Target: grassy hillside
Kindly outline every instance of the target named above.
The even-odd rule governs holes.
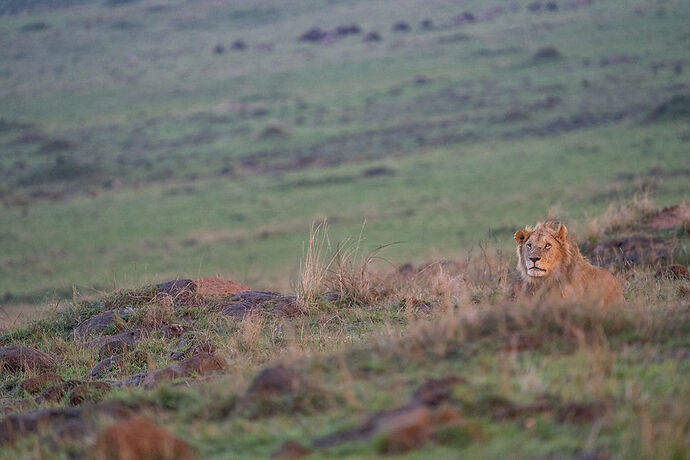
[[[22,3],[32,11],[0,16],[0,196],[0,297],[4,304],[39,303],[71,296],[73,284],[84,294],[173,277],[221,274],[257,287],[287,288],[293,280],[311,221],[327,216],[334,241],[359,234],[364,223],[367,246],[405,241],[388,249],[385,256],[398,264],[465,250],[487,239],[508,247],[513,228],[553,213],[583,222],[618,198],[629,199],[635,191],[651,191],[659,204],[678,202],[688,196],[688,23],[690,8],[686,2],[565,1],[561,2],[417,2],[413,1],[283,2],[139,2]],[[300,41],[298,37],[316,26],[328,34],[318,42]],[[361,33],[338,35],[337,26],[357,25]],[[381,41],[365,41],[368,32],[378,32]],[[401,21],[409,26],[408,32],[392,30]]]

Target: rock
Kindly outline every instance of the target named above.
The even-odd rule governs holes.
[[[672,265],[659,268],[655,274],[655,279],[676,279],[674,280],[688,279],[690,278],[688,270],[685,266],[679,265]]]
[[[0,369],[6,369],[10,371],[15,371],[20,370],[25,371],[46,372],[53,371],[55,368],[57,357],[51,354],[46,353],[33,348],[19,345],[10,345],[0,349]]]
[[[290,317],[294,316],[300,312],[296,296],[285,296],[277,293],[257,291],[246,291],[234,297],[232,302],[223,307],[221,313],[229,316],[242,317],[251,312],[260,311],[265,311],[280,316]]]
[[[229,297],[246,291],[250,291],[249,287],[233,281],[215,277],[207,277],[195,280],[197,288],[196,293],[203,297]]]
[[[213,49],[213,52],[216,54],[220,55],[224,53],[225,51],[225,46],[221,44],[216,44]]]
[[[378,42],[382,41],[382,37],[379,33],[375,31],[371,31],[364,36],[363,41],[366,42]]]
[[[163,382],[185,377],[198,376],[204,376],[217,371],[221,371],[225,369],[227,365],[224,359],[210,353],[200,353],[184,360],[177,364],[171,365],[162,369],[153,371],[144,377],[142,383],[144,387],[151,388]]]
[[[190,460],[195,458],[187,444],[167,431],[157,426],[148,419],[141,417],[133,417],[110,427],[101,432],[97,437],[92,453],[93,458],[128,460],[134,459],[185,460]]]
[[[0,421],[0,444],[5,444],[12,443],[21,437],[38,432],[40,430],[52,429],[70,422],[81,420],[81,413],[78,409],[70,408],[62,409],[46,409],[8,415]]]
[[[169,324],[163,326],[160,330],[164,337],[169,338],[177,338],[182,336],[183,334],[192,330],[190,326],[179,324]]]
[[[377,432],[384,436],[380,449],[383,453],[390,454],[398,454],[422,447],[427,442],[431,439],[431,435],[433,430],[431,411],[425,406],[411,407],[410,409],[389,415],[378,420],[376,428]]]
[[[299,459],[311,454],[312,450],[295,441],[291,440],[283,443],[283,445],[278,449],[271,454],[271,458],[276,459]]]
[[[90,318],[84,321],[77,326],[74,331],[74,335],[79,339],[83,339],[88,336],[102,333],[112,325],[115,319],[116,315],[125,320],[129,316],[135,312],[132,308],[125,308],[123,309],[106,311]]]
[[[337,36],[344,36],[360,34],[361,30],[360,26],[356,24],[352,24],[348,25],[341,25],[336,28],[334,32]]]
[[[111,356],[96,364],[89,372],[89,374],[92,378],[101,376],[112,371],[115,368],[119,366],[124,362],[122,356]]]
[[[111,386],[104,382],[81,382],[72,388],[69,398],[69,403],[74,406],[80,405],[85,401],[97,402],[101,400],[104,395],[110,391]]]
[[[450,376],[439,379],[429,379],[416,390],[412,395],[411,402],[431,406],[436,406],[450,399],[453,389],[453,385],[466,382],[466,379],[458,376]]]
[[[140,340],[142,333],[138,328],[137,330],[127,331],[107,338],[102,344],[99,350],[99,360],[103,360],[111,356],[123,354],[126,350],[131,349],[134,344]]]
[[[144,381],[148,374],[146,372],[142,372],[131,376],[128,378],[118,383],[113,386],[122,387],[137,386],[141,385]]]
[[[419,27],[423,30],[429,30],[433,29],[433,21],[430,19],[424,19],[419,23]]]
[[[210,343],[202,343],[195,345],[191,346],[184,350],[171,353],[171,359],[175,360],[179,360],[188,357],[196,355],[201,353],[205,353],[214,354],[216,350],[215,346]]]
[[[73,388],[82,382],[74,380],[69,380],[47,388],[39,397],[35,398],[38,403],[44,402],[48,402],[57,403],[61,402],[65,397]]]
[[[64,380],[57,374],[50,372],[23,380],[20,384],[21,389],[31,394],[36,394],[41,392],[51,386],[64,383]]]
[[[329,34],[318,27],[313,27],[307,31],[302,34],[298,39],[299,41],[312,42],[318,42],[325,38]]]
[[[392,27],[392,31],[397,32],[408,32],[412,29],[411,28],[407,22],[401,21],[397,21]]]
[[[302,385],[301,377],[294,371],[282,365],[276,365],[264,368],[254,379],[246,391],[246,395],[257,395],[259,396],[275,394],[290,394],[296,392]]]
[[[245,41],[239,39],[234,41],[231,45],[231,50],[240,51],[247,49],[247,45]]]

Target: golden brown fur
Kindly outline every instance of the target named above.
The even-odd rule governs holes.
[[[575,241],[568,236],[566,226],[554,221],[549,221],[538,224],[533,228],[529,226],[514,233],[517,246],[519,280],[516,291],[518,300],[533,299],[551,302],[596,302],[599,306],[622,305],[624,301],[620,284],[613,274],[602,268],[591,265],[581,254]]]

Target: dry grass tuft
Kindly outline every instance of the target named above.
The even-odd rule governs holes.
[[[641,194],[635,194],[632,200],[621,203],[611,203],[605,212],[600,216],[590,219],[587,225],[587,239],[590,241],[596,241],[607,234],[639,230],[642,226],[658,208],[650,196],[649,192],[644,192]]]

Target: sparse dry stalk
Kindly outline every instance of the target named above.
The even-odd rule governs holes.
[[[333,257],[327,260],[325,252],[330,246],[330,242],[328,238],[328,227],[327,220],[325,219],[318,224],[313,222],[310,229],[309,240],[303,257],[300,263],[300,277],[298,282],[297,297],[300,307],[308,311],[313,309],[317,305],[319,297],[323,294],[324,279],[328,270],[333,262]]]

